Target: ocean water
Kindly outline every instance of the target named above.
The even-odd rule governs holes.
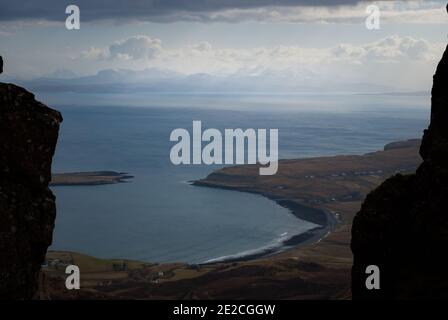
[[[123,258],[157,262],[170,262],[177,261],[197,263],[225,256],[242,254],[277,245],[283,240],[314,227],[311,223],[296,218],[288,210],[261,196],[239,192],[191,186],[188,181],[204,178],[218,166],[175,166],[170,163],[169,153],[173,143],[169,141],[170,132],[178,127],[191,130],[192,120],[201,120],[204,128],[279,128],[279,158],[293,158],[342,154],[361,154],[380,149],[388,142],[420,137],[429,120],[429,97],[332,95],[323,96],[303,95],[278,96],[260,95],[189,95],[140,97],[139,104],[129,98],[131,106],[125,104],[125,97],[79,96],[80,104],[75,106],[63,105],[56,98],[50,104],[62,112],[64,119],[53,165],[53,172],[94,171],[111,170],[130,173],[136,177],[129,182],[114,185],[57,187],[52,188],[57,197],[57,218],[52,249],[76,251],[104,258]],[[88,100],[97,102],[90,105],[82,102]],[[40,97],[45,102],[53,97]]]

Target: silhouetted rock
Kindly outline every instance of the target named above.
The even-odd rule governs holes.
[[[59,126],[62,120],[60,113],[49,108],[34,99],[34,95],[21,88],[11,84],[0,83],[0,299],[28,299],[32,297],[37,287],[37,283],[40,267],[44,260],[47,249],[51,243],[56,211],[55,204],[55,198],[48,187],[51,176],[51,164],[58,136]]]
[[[0,58],[0,74],[3,73],[3,60],[1,55]]]
[[[429,128],[425,131],[420,153],[424,161],[415,174],[406,176],[397,175],[387,180],[378,188],[368,195],[360,211],[353,221],[351,246],[354,256],[354,264],[352,270],[352,291],[353,299],[405,299],[428,298],[448,298],[448,279],[447,275],[448,265],[446,254],[448,246],[448,79],[448,47],[437,68],[432,91],[432,101],[431,122]],[[367,265],[377,265],[380,269],[380,290],[367,290],[365,285]]]

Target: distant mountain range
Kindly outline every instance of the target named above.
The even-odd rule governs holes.
[[[326,79],[308,71],[254,69],[250,70],[244,70],[231,74],[214,75],[205,73],[186,75],[167,69],[150,68],[139,71],[120,69],[110,69],[102,70],[91,76],[77,76],[69,70],[56,71],[48,76],[29,80],[23,80],[13,79],[13,81],[29,88],[34,91],[41,92],[109,93],[166,92],[269,92],[275,93],[322,92],[343,92],[368,94],[386,92],[401,92],[405,90],[387,86],[369,83],[348,83],[339,79]]]

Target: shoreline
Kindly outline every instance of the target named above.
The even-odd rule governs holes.
[[[289,212],[297,218],[317,225],[317,226],[302,233],[294,235],[280,242],[280,246],[276,248],[275,247],[269,248],[269,246],[246,251],[246,252],[255,251],[253,254],[249,254],[238,257],[237,255],[244,252],[209,260],[199,265],[211,265],[221,263],[228,263],[250,261],[274,256],[281,253],[307,245],[318,242],[330,234],[338,224],[338,220],[335,215],[325,209],[312,207],[290,199],[280,198],[274,195],[267,193],[259,192],[246,188],[223,186],[200,180],[195,181],[191,181],[191,185],[199,187],[204,187],[242,192],[260,195],[274,202],[284,208],[288,209]]]
[[[125,183],[130,182],[130,180],[134,178],[134,176],[124,172],[106,171],[91,171],[89,172],[79,172],[57,173],[52,174],[52,179],[49,185],[51,187],[83,186],[96,186],[112,184]]]
[[[388,144],[381,150],[361,155],[350,155],[282,160],[278,174],[268,178],[260,177],[257,165],[234,166],[216,170],[203,180],[189,182],[197,186],[212,187],[261,195],[286,208],[297,217],[321,225],[297,235],[283,234],[265,247],[240,252],[223,262],[215,261],[204,264],[138,262],[126,260],[126,270],[117,270],[116,260],[107,260],[74,253],[68,255],[63,252],[51,252],[46,255],[48,260],[78,265],[85,275],[81,291],[67,292],[60,284],[60,278],[65,276],[63,268],[47,268],[43,270],[46,279],[41,285],[41,293],[50,299],[66,299],[72,297],[126,299],[185,299],[191,298],[218,299],[264,299],[274,292],[278,299],[351,299],[351,273],[353,258],[350,247],[352,222],[355,215],[360,209],[365,196],[385,180],[394,175],[414,172],[421,162],[419,153],[420,141],[414,139]]]
[[[220,256],[197,263],[186,263],[190,265],[205,265],[225,263],[252,261],[275,256],[322,241],[348,222],[346,216],[341,214],[344,208],[335,208],[329,204],[355,203],[361,200],[363,192],[353,190],[353,183],[362,184],[360,188],[370,190],[386,178],[395,174],[414,170],[419,160],[418,155],[418,147],[421,141],[416,139],[387,143],[382,150],[361,155],[340,155],[338,156],[280,160],[285,166],[300,172],[299,176],[281,175],[273,181],[265,183],[258,181],[258,171],[257,166],[246,165],[222,168],[214,171],[204,178],[187,181],[191,186],[204,187],[250,193],[262,196],[285,208],[297,218],[318,225],[299,234],[294,234],[287,238],[276,238],[266,245],[224,256]],[[57,184],[53,182],[52,186],[77,186],[121,183],[133,177],[125,173],[110,171],[94,171],[73,173],[59,174],[60,178],[66,176],[69,180],[67,184]],[[343,185],[338,185],[338,190],[328,190],[320,188],[335,180],[341,181]],[[329,167],[329,161],[337,163],[336,167]],[[296,198],[297,194],[302,194],[301,199]],[[371,179],[378,180],[377,184]]]

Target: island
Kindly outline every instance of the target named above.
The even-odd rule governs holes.
[[[126,173],[111,171],[95,171],[91,172],[85,172],[63,173],[57,173],[52,175],[52,179],[49,186],[89,186],[100,185],[113,184],[127,182],[128,180],[133,178],[133,176]]]

